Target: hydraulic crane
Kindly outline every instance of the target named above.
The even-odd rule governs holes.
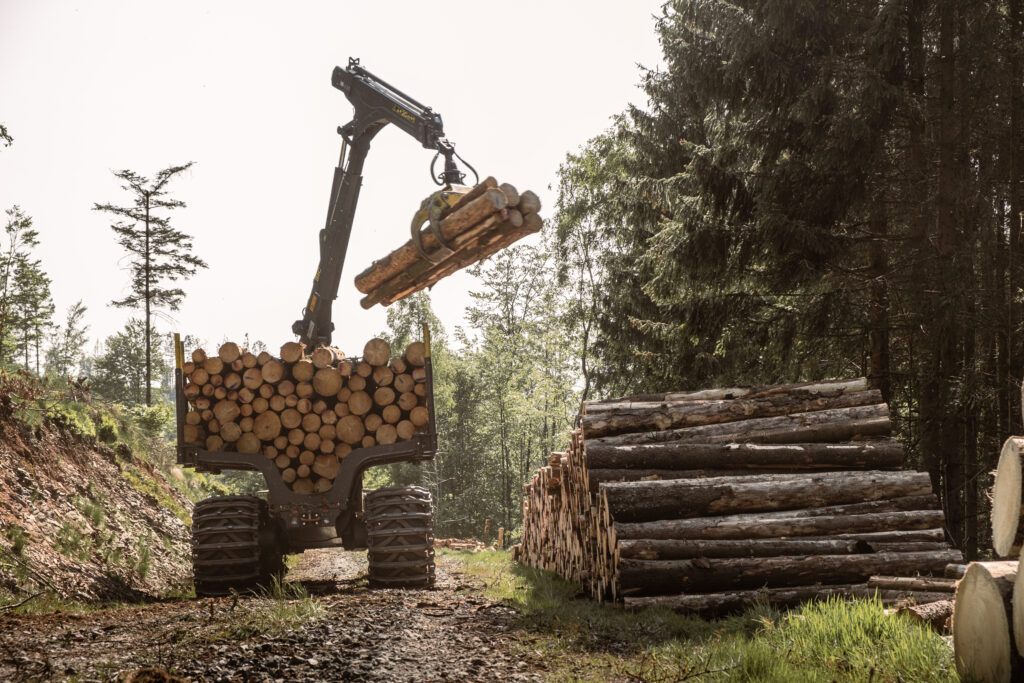
[[[468,189],[463,186],[465,176],[456,163],[457,158],[473,168],[455,152],[454,146],[445,136],[442,116],[363,68],[357,59],[350,59],[347,68],[335,67],[332,77],[333,86],[344,92],[354,109],[354,119],[337,129],[342,138],[340,158],[334,173],[325,228],[320,232],[320,260],[302,317],[293,324],[292,330],[308,348],[330,344],[333,331],[332,304],[337,295],[362,181],[362,169],[372,140],[387,124],[392,124],[416,139],[424,148],[436,151],[431,166],[431,176],[442,189],[424,200],[412,223],[413,240],[425,257],[430,258],[419,244],[419,228],[426,219],[436,231],[438,210],[444,203],[452,204]],[[444,169],[438,176],[433,176],[438,157],[444,157]]]

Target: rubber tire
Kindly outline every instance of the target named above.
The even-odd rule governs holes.
[[[369,584],[373,587],[394,588],[430,588],[434,586],[435,572],[432,521],[432,500],[428,489],[416,486],[382,488],[366,494],[364,501],[364,516],[368,537]]]
[[[192,556],[196,596],[214,596],[256,590],[261,586],[269,586],[273,576],[283,571],[283,554],[265,500],[250,496],[216,496],[196,503],[193,512],[192,539]]]

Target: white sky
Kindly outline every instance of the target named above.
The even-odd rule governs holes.
[[[215,343],[247,333],[274,348],[293,337],[289,330],[306,300],[317,261],[317,233],[323,226],[331,180],[341,141],[334,129],[351,118],[351,105],[330,83],[332,68],[358,56],[366,68],[442,114],[447,135],[481,174],[539,193],[549,216],[556,172],[565,155],[605,128],[629,102],[643,104],[638,64],[653,67],[661,62],[653,22],[663,0],[522,0],[516,3],[371,2],[194,2],[0,0],[0,118],[16,141],[0,152],[0,211],[18,203],[34,219],[41,236],[40,258],[51,279],[58,320],[79,297],[87,304],[92,341],[118,330],[132,313],[107,304],[125,293],[129,276],[106,215],[90,210],[94,202],[129,203],[110,171],[127,168],[148,176],[167,166],[195,160],[196,166],[171,185],[172,194],[189,204],[173,218],[175,227],[193,236],[197,254],[211,266],[185,284],[187,299],[169,327]],[[364,183],[334,315],[336,345],[358,354],[367,338],[385,327],[385,309],[362,310],[352,279],[355,274],[408,238],[408,224],[421,199],[435,189],[427,170],[433,154],[396,129],[388,128],[375,138],[364,171]],[[461,272],[433,288],[433,305],[449,331],[461,322],[475,279]]]

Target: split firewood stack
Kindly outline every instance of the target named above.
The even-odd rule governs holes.
[[[439,237],[427,227],[420,230],[420,244],[428,259],[411,239],[357,275],[355,281],[356,288],[365,295],[360,304],[367,309],[378,303],[387,306],[416,292],[432,286],[448,275],[484,259],[528,235],[539,231],[542,226],[539,197],[531,191],[519,192],[511,184],[500,184],[492,177],[488,177],[452,205],[441,210],[438,228]]]
[[[938,591],[869,584],[869,577],[942,576],[947,564],[962,562],[961,553],[946,544],[943,515],[927,474],[902,471],[903,447],[890,434],[889,410],[878,391],[868,390],[865,379],[639,396],[587,403],[567,452],[553,455],[526,487],[522,543],[514,551],[518,561],[552,570],[583,584],[596,599],[621,601],[628,607],[663,605],[682,611],[723,612],[764,600],[781,605],[832,595],[864,596],[878,594],[887,602]]]
[[[279,358],[265,352],[254,354],[229,341],[213,356],[197,348],[183,367],[184,393],[189,403],[184,430],[184,443],[214,451],[261,454],[275,463],[283,481],[298,494],[324,493],[331,488],[344,458],[355,449],[410,440],[430,422],[426,399],[425,345],[419,341],[409,344],[402,356],[392,358],[389,344],[384,339],[372,339],[366,344],[361,358],[348,358],[337,348],[320,347],[307,354],[303,345],[294,341],[282,345]]]

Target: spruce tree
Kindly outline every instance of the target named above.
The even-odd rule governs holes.
[[[116,307],[135,308],[143,312],[143,333],[139,340],[145,345],[145,404],[150,405],[152,401],[151,388],[154,360],[152,345],[154,334],[152,319],[161,309],[177,310],[185,296],[184,290],[173,284],[190,277],[208,264],[192,253],[192,241],[188,235],[171,227],[170,219],[160,213],[186,207],[185,202],[169,197],[167,186],[171,180],[191,167],[194,163],[168,167],[158,172],[152,180],[129,170],[118,171],[113,175],[126,183],[121,187],[131,194],[131,205],[95,204],[93,209],[115,215],[121,219],[111,225],[119,244],[130,254],[131,274],[131,294],[110,303]]]
[[[88,341],[87,334],[90,326],[84,323],[84,319],[87,309],[80,300],[68,308],[64,325],[54,330],[46,356],[46,372],[60,377],[71,377],[78,369],[85,355],[84,349]]]

